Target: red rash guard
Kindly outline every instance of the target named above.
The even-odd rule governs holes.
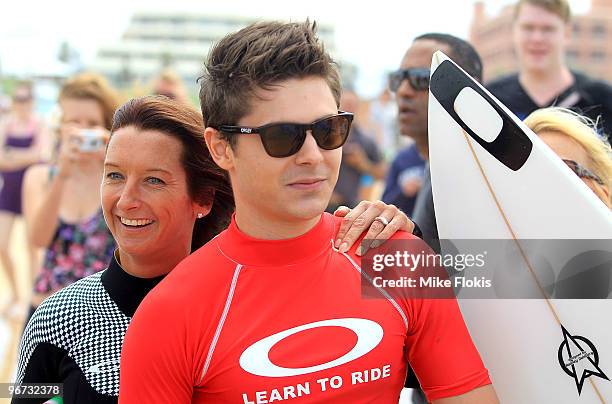
[[[362,299],[359,261],[352,251],[344,255],[331,247],[341,220],[325,213],[318,224],[305,235],[289,240],[256,240],[242,233],[233,221],[228,229],[182,262],[144,299],[128,329],[122,353],[120,380],[120,403],[230,403],[257,404],[294,400],[301,403],[337,402],[342,403],[396,403],[405,380],[407,361],[411,363],[429,400],[458,395],[490,383],[488,374],[472,342],[454,299]],[[414,238],[405,232],[393,238]]]

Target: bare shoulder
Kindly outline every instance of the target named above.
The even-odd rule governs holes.
[[[49,173],[51,168],[50,164],[42,163],[40,164],[36,164],[31,166],[27,169],[25,174],[24,181],[28,184],[43,184],[47,182],[49,178]]]

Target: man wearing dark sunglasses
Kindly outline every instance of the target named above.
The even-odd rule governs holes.
[[[406,52],[397,71],[390,73],[388,83],[389,89],[395,93],[398,106],[398,121],[401,135],[411,137],[415,143],[399,153],[391,166],[405,166],[408,170],[413,163],[409,161],[396,161],[414,155],[415,148],[424,160],[428,161],[428,102],[431,59],[435,51],[440,50],[448,55],[474,78],[481,81],[482,67],[480,56],[469,43],[452,35],[437,33],[427,33],[416,38]],[[440,247],[434,208],[431,182],[428,163],[426,165],[414,207],[413,220],[421,229],[424,241],[435,251],[439,251]],[[419,384],[413,372],[409,372],[406,387],[417,387],[413,394],[413,402],[418,404],[426,403],[426,398],[418,388]],[[386,194],[394,193],[393,187],[403,188],[401,170],[393,170],[397,178],[387,178]]]
[[[234,403],[255,404],[299,398],[301,403],[328,402],[338,403],[397,402],[404,383],[407,360],[411,361],[433,403],[497,403],[487,372],[469,336],[455,300],[379,296],[378,300],[361,297],[361,268],[354,248],[346,252],[334,246],[333,234],[341,222],[324,211],[334,187],[353,115],[339,110],[341,88],[337,67],[315,35],[317,25],[308,23],[256,23],[224,38],[211,50],[201,82],[200,99],[206,127],[204,138],[215,162],[229,173],[237,209],[229,228],[177,266],[141,304],[126,335],[121,370],[120,403],[165,402],[178,403]],[[415,240],[413,235],[401,232],[395,238]],[[158,324],[155,333],[146,332]]]
[[[389,75],[389,89],[395,93],[398,106],[398,121],[401,135],[411,137],[415,142],[414,146],[425,160],[428,160],[428,94],[431,59],[434,52],[441,49],[473,77],[480,81],[482,74],[482,67],[480,57],[471,45],[462,39],[447,34],[435,33],[429,33],[417,37],[404,55],[399,69]],[[426,166],[422,184],[415,204],[413,218],[423,232],[423,238],[434,250],[439,251],[439,245],[428,166]],[[399,153],[400,159],[407,153]]]

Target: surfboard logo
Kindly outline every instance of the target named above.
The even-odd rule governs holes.
[[[593,343],[584,337],[576,335],[572,335],[561,325],[564,337],[564,341],[561,344],[558,351],[558,359],[562,369],[565,373],[574,378],[579,396],[581,393],[585,379],[591,376],[596,376],[608,380],[610,380],[599,367],[599,355]]]
[[[430,80],[430,91],[450,116],[462,127],[465,132],[500,162],[513,171],[517,171],[525,164],[531,153],[533,145],[530,139],[503,109],[465,73],[451,61],[445,59],[436,69],[433,73]],[[465,102],[473,107],[466,110],[480,110],[479,114],[475,116],[465,116],[462,112],[466,108],[461,108]],[[493,118],[492,125],[481,124]],[[482,128],[486,133],[482,133]]]

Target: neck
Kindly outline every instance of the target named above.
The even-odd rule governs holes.
[[[135,277],[142,278],[153,278],[168,274],[174,267],[190,254],[189,249],[175,252],[170,255],[168,250],[163,250],[164,257],[160,257],[156,254],[131,255],[124,252],[118,247],[117,254],[118,261],[125,272]]]
[[[428,150],[428,141],[429,140],[426,139],[422,140],[415,140],[415,145],[419,153],[424,160],[428,160],[429,159]]]
[[[250,209],[236,201],[235,221],[239,229],[248,236],[258,239],[269,240],[280,240],[294,238],[303,235],[313,228],[320,221],[320,214],[313,218],[304,219],[300,218],[288,218],[284,220],[277,217],[273,218],[263,212]]]
[[[31,113],[28,111],[23,111],[15,110],[13,114],[15,120],[21,123],[29,123],[29,122],[31,118]]]

